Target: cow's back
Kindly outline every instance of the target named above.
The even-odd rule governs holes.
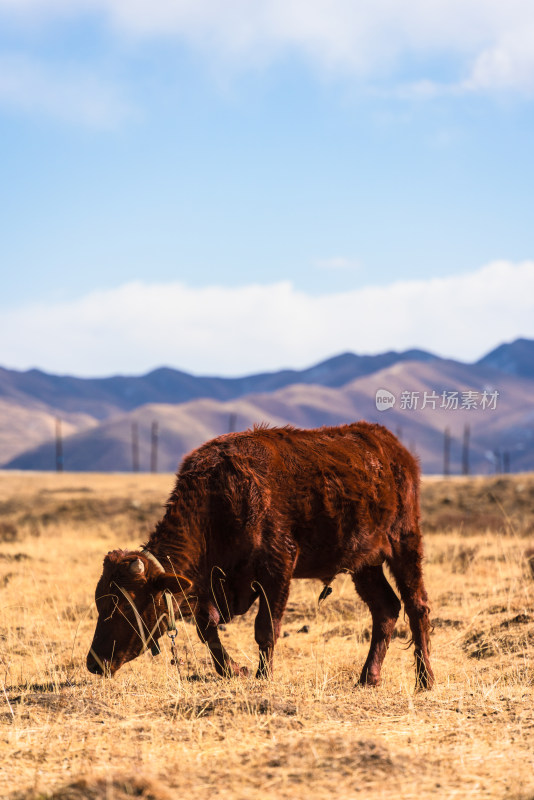
[[[287,557],[288,550],[295,553],[294,577],[329,578],[343,570],[351,571],[390,553],[390,541],[417,525],[419,468],[415,459],[385,427],[364,422],[349,425],[308,430],[262,427],[242,433],[228,434],[205,444],[184,461],[178,479],[202,487],[210,561],[241,563],[252,552],[264,559]]]

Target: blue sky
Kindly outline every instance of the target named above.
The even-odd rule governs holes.
[[[84,375],[138,373],[166,364],[198,373],[234,374],[308,364],[346,350],[364,353],[418,346],[466,360],[478,357],[503,340],[534,335],[534,248],[532,230],[534,99],[534,7],[526,0],[417,1],[277,0],[194,0],[0,0],[0,269],[0,365],[21,369],[32,367]]]

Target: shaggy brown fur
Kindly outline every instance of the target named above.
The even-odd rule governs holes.
[[[259,598],[254,634],[260,651],[257,678],[271,674],[273,657],[292,578],[318,578],[327,586],[339,572],[349,572],[362,599],[369,605],[373,622],[370,650],[359,680],[365,684],[378,685],[382,663],[400,610],[400,603],[383,573],[382,563],[389,564],[409,618],[416,657],[416,683],[426,689],[434,683],[428,655],[429,609],[422,574],[422,543],[419,525],[419,469],[416,461],[391,433],[382,426],[361,422],[351,425],[313,430],[260,427],[248,432],[224,435],[198,448],[183,461],[163,519],[157,525],[145,547],[166,567],[164,575],[140,552],[115,551],[107,556],[96,594],[99,616],[92,650],[111,673],[141,652],[142,644],[135,615],[117,585],[128,591],[149,632],[156,625],[155,639],[161,633],[156,620],[164,612],[163,591],[170,588],[183,613],[194,613],[199,635],[209,648],[219,675],[246,674],[227,654],[219,639],[218,624],[245,612]],[[91,672],[103,671],[90,651],[87,664]],[[139,558],[144,568],[141,575],[133,575],[129,566]],[[182,593],[191,582],[190,592]]]

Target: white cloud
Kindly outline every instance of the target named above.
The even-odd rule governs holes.
[[[119,90],[108,80],[100,78],[88,70],[82,70],[76,65],[62,65],[61,70],[18,53],[0,54],[0,102],[3,106],[24,112],[42,112],[49,116],[67,121],[99,128],[110,128],[119,123],[130,111]]]
[[[515,30],[503,33],[488,47],[482,50],[473,57],[464,77],[449,83],[442,83],[428,79],[419,80],[405,86],[401,86],[397,93],[400,97],[423,100],[445,95],[457,95],[473,93],[505,93],[511,91],[531,96],[534,92],[534,22],[522,30]]]
[[[528,0],[364,0],[224,0],[110,0],[40,0],[0,0],[0,14],[27,20],[34,25],[36,21],[91,13],[101,15],[115,30],[137,37],[176,37],[212,56],[221,56],[247,64],[251,61],[269,60],[287,52],[296,52],[327,70],[340,70],[372,80],[392,74],[405,58],[421,65],[414,82],[433,80],[424,65],[429,58],[452,59],[457,66],[456,89],[463,91],[498,89],[532,90],[534,82],[534,3]]]
[[[288,282],[232,288],[219,287],[193,288],[178,283],[150,285],[133,283],[110,290],[94,292],[78,300],[50,305],[34,305],[10,311],[0,318],[0,349],[4,366],[22,369],[37,366],[50,371],[83,375],[138,374],[164,363],[199,374],[236,375],[288,366],[303,367],[344,350],[367,353],[418,346],[444,355],[467,360],[477,358],[497,344],[521,336],[534,338],[534,261],[518,263],[495,262],[467,274],[424,281],[402,281],[383,287],[373,287],[316,297],[297,290]]]
[[[534,91],[534,24],[526,29],[515,31],[502,37],[492,46],[480,53],[476,58],[470,75],[463,85],[466,90],[473,91],[490,91],[494,90],[503,91],[514,89],[527,93]]]

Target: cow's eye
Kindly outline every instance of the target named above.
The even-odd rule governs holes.
[[[107,617],[103,618],[103,622],[110,620],[115,612],[118,606],[118,597],[111,595],[113,596],[105,596],[105,599],[111,599],[113,604],[111,609],[111,613]],[[101,608],[101,611],[98,613],[105,613],[105,608]],[[105,605],[109,605],[106,602]],[[97,605],[98,608],[98,602]],[[102,599],[104,598],[99,598]]]

